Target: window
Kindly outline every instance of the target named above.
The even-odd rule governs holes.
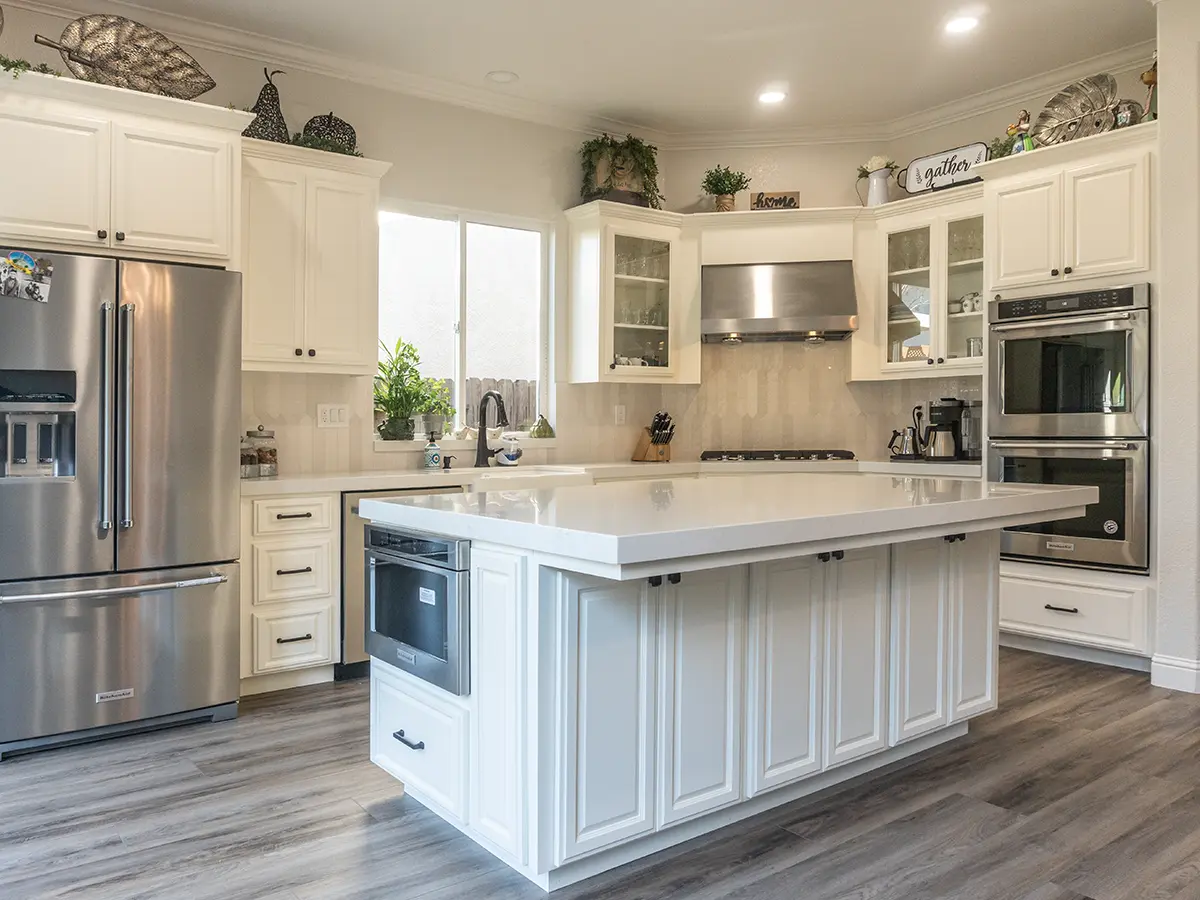
[[[425,214],[385,211],[380,213],[380,339],[390,347],[400,338],[417,347],[423,376],[446,381],[457,413],[456,425],[475,425],[481,394],[494,389],[503,396],[512,428],[525,430],[535,422],[546,388],[547,364],[545,315],[548,227],[451,212]],[[488,424],[495,425],[495,411],[491,411]]]

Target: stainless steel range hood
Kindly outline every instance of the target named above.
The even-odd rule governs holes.
[[[857,306],[852,262],[847,260],[813,262],[702,266],[702,339],[707,343],[736,343],[755,341],[806,341],[814,343],[848,338],[858,327]]]

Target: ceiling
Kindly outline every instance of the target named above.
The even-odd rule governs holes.
[[[315,49],[365,65],[496,96],[497,102],[541,103],[573,113],[643,127],[667,134],[880,125],[1155,38],[1155,8],[1144,0],[710,0],[304,0],[139,0],[143,7]],[[945,34],[944,22],[962,13],[978,16],[981,26],[966,35]],[[755,102],[759,91],[772,84],[787,85],[786,102],[769,108]],[[484,79],[490,70],[512,70],[520,80],[500,87]]]

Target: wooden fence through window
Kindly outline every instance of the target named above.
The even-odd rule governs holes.
[[[461,414],[462,420],[466,425],[476,426],[480,399],[486,391],[495,390],[500,394],[504,401],[511,428],[515,430],[527,429],[533,425],[537,417],[538,395],[536,380],[513,379],[467,378],[465,388],[465,395],[455,403]],[[496,423],[495,404],[489,404],[488,425],[493,428]],[[447,379],[446,383],[453,396],[454,384],[452,379]]]

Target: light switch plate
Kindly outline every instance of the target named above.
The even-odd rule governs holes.
[[[349,406],[340,404],[317,404],[317,428],[348,428],[350,419]]]
[[[624,425],[626,421],[626,407],[623,405],[616,405],[614,408],[614,424],[618,426]]]

